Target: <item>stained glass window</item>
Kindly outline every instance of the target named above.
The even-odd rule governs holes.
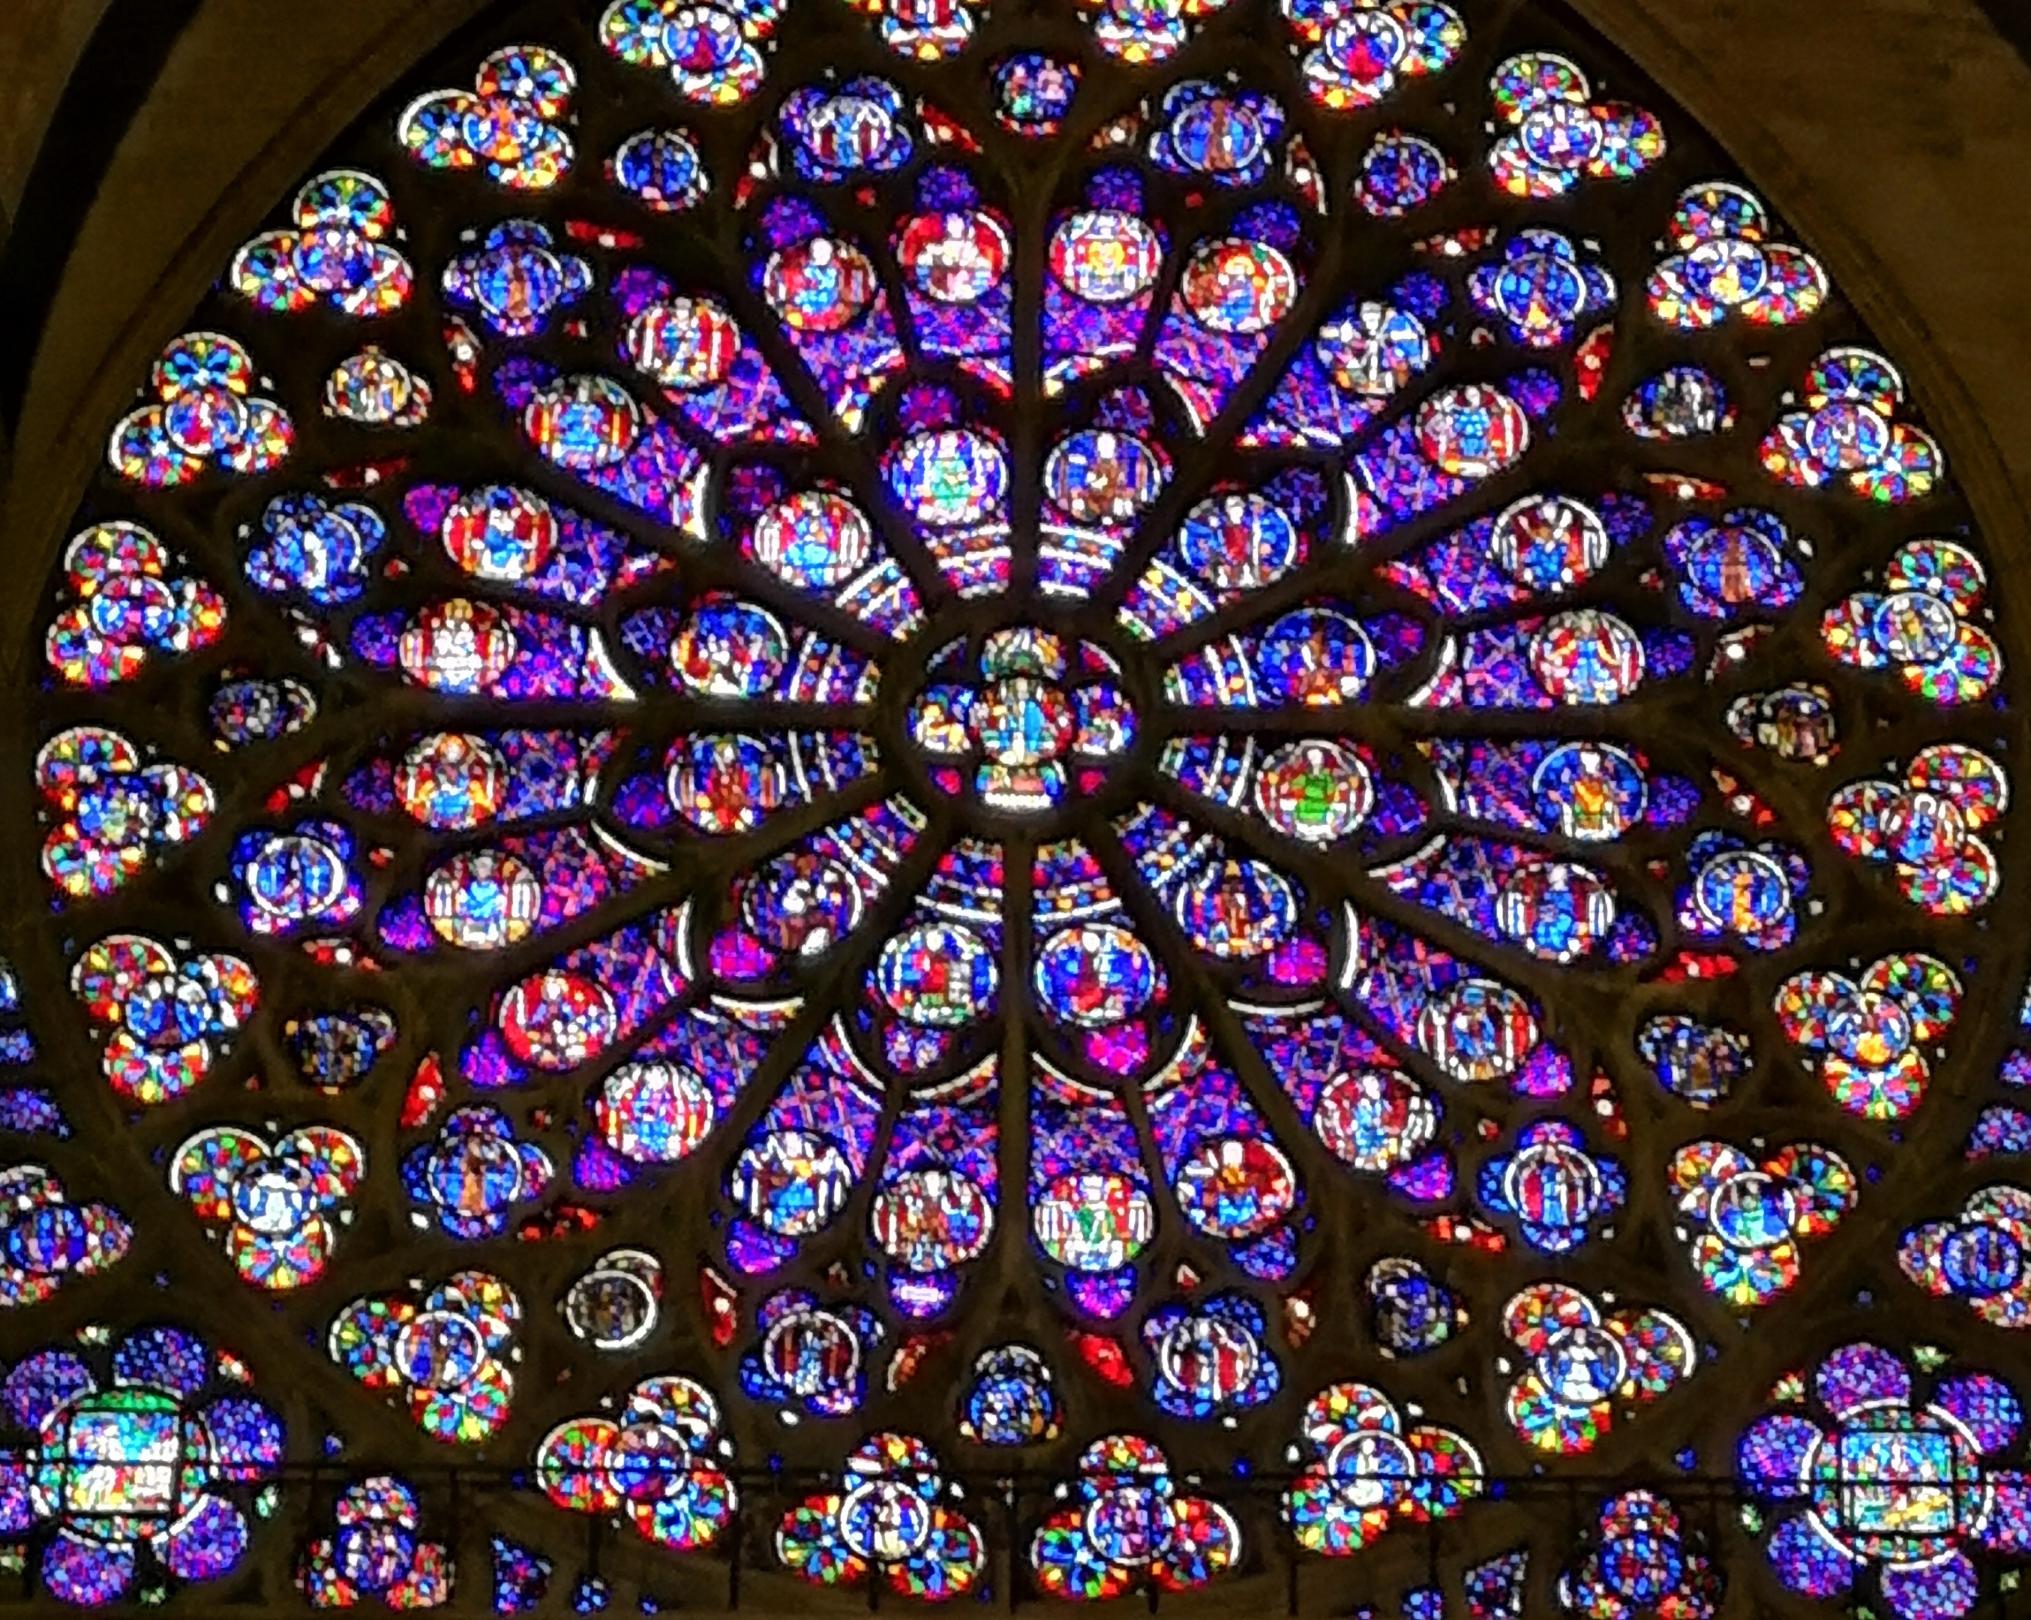
[[[90,1606],[213,1591],[303,1605],[549,1612],[796,1601],[809,1582],[889,1601],[1057,1602],[1220,1589],[1238,1606],[1439,1620],[1805,1612],[1836,1598],[1923,1620],[2003,1599],[2031,1545],[2018,1334],[2031,1328],[2031,1052],[2022,941],[1997,926],[2017,733],[1981,542],[1922,407],[1802,238],[1651,85],[1553,9],[1432,0],[552,1],[399,85],[251,235],[136,389],[50,583],[34,683],[37,894],[0,1002],[0,1323],[0,1555],[27,1593]]]

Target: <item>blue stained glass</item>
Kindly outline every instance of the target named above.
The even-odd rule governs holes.
[[[1353,1597],[1422,1620],[1719,1612],[1716,1549],[1645,1468],[1702,1469],[1673,1412],[1722,1408],[1761,1339],[1726,1329],[1789,1294],[1870,1302],[1899,1341],[1799,1347],[1722,1439],[1779,1586],[1916,1620],[1972,1612],[2031,1549],[2020,1390],[1945,1349],[2031,1330],[2030,1057],[1967,1071],[2009,967],[2011,600],[1920,406],[1793,231],[1639,75],[1551,15],[1491,54],[1479,10],[1427,0],[1078,0],[1047,18],[949,0],[612,0],[554,35],[464,53],[347,147],[386,169],[323,168],[281,203],[106,428],[102,471],[53,570],[21,709],[35,733],[18,842],[40,869],[0,991],[0,1316],[68,1334],[6,1369],[0,1523],[56,1598],[145,1602],[279,1555],[313,1607],[427,1607],[487,1590],[498,1614],[663,1601],[532,1520],[458,1572],[428,1484],[351,1467],[362,1435],[533,1470],[511,1488],[669,1550],[722,1553],[881,1599],[1172,1598],[1277,1561],[1260,1534],[1327,1561],[1456,1514],[1437,1572]],[[1627,1475],[1538,1569],[1475,1504],[1516,1462],[1486,1428],[1544,1454],[1600,1453]],[[258,1385],[173,1308],[203,1270],[271,1314]],[[296,1445],[267,1391],[318,1362],[330,1491],[297,1515]],[[1065,1442],[1052,1484],[1004,1514],[990,1453]],[[584,1395],[530,1452],[524,1426],[560,1377]],[[1233,1481],[1275,1468],[1276,1513],[1245,1512]]]

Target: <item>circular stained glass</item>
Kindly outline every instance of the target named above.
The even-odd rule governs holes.
[[[2021,1405],[2001,1335],[2031,1329],[2031,1111],[1973,1071],[2026,952],[2003,918],[2013,823],[2008,594],[1919,409],[1815,258],[1682,117],[1553,14],[1390,0],[1079,1],[1048,18],[937,3],[619,0],[435,73],[370,118],[269,222],[136,389],[50,582],[24,691],[22,984],[0,977],[1,1240],[0,1304],[175,1317],[178,1293],[225,1289],[269,1325],[241,1361],[172,1328],[72,1330],[9,1365],[0,1515],[55,1596],[97,1604],[272,1560],[315,1606],[702,1607],[725,1565],[905,1599],[1145,1598],[1228,1583],[1234,1601],[1446,1615],[1717,1613],[1718,1548],[1759,1538],[1783,1592],[1958,1617],[2031,1545]],[[1445,1518],[1432,1568],[1395,1589],[1301,1568]],[[484,1545],[439,1519],[447,1464],[517,1497]],[[597,1568],[576,1514],[647,1549]],[[247,1382],[315,1396],[286,1435]],[[1679,1512],[1690,1485],[1764,1504],[1748,1515]],[[287,1457],[281,1510],[242,1491]]]

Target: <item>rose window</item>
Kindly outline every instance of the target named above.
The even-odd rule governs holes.
[[[137,388],[49,582],[29,714],[34,804],[1,1047],[0,1308],[50,1341],[0,1377],[0,1537],[57,1597],[154,1602],[199,1579],[330,1605],[694,1608],[808,1582],[901,1599],[1050,1603],[1228,1587],[1236,1604],[1495,1620],[1784,1608],[1864,1589],[1907,1620],[2000,1602],[2031,1542],[2010,1334],[2031,1330],[2031,1111],[1977,1096],[2027,952],[2007,923],[2015,718],[1997,581],[1922,405],[1791,228],[1651,86],[1554,14],[1393,0],[1043,5],[558,0],[399,86],[249,238]],[[238,1312],[244,1335],[128,1322]]]

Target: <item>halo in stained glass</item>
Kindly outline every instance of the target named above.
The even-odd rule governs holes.
[[[1920,407],[1812,255],[1671,108],[1559,18],[1392,0],[1067,1],[1062,18],[939,4],[620,0],[407,86],[258,235],[138,389],[50,589],[33,720],[38,977],[75,1001],[83,1120],[137,1171],[127,1189],[33,1163],[0,1172],[0,1304],[34,1309],[160,1253],[182,1287],[253,1288],[290,1328],[260,1348],[335,1362],[329,1464],[360,1474],[291,1568],[311,1602],[415,1605],[471,1573],[381,1445],[531,1460],[545,1551],[495,1544],[496,1590],[525,1593],[585,1542],[566,1514],[619,1519],[672,1571],[726,1556],[905,1598],[1100,1598],[1253,1582],[1444,1518],[1467,1614],[1517,1616],[1531,1558],[1603,1613],[1714,1602],[1713,1546],[1663,1494],[1668,1466],[1784,1503],[1766,1549],[1792,1592],[1831,1594],[1862,1565],[1897,1614],[1964,1613],[2031,1544],[2013,1390],[1918,1340],[1785,1364],[1843,1297],[2031,1325],[2031,1223],[2008,1164],[1946,1198],[1963,1054],[2023,950],[1992,924],[2008,868],[2015,719],[1991,568]],[[116,1533],[31,1490],[55,1540],[43,1578],[85,1600],[211,1576],[257,1534],[212,1506],[173,1544],[162,1469],[106,1476]],[[164,1404],[103,1417],[83,1361],[9,1373],[10,1414],[84,1413],[75,1446],[203,1431],[205,1481],[285,1447],[252,1406],[177,1415],[226,1371],[129,1336]],[[1580,1545],[1506,1546],[1490,1476],[1535,1489],[1585,1453],[1620,1480]],[[1946,1526],[1898,1467],[1934,1454],[1982,1466],[1980,1526]],[[1790,1412],[1851,1443],[1865,1496],[1836,1504]],[[1893,1254],[1867,1252],[1867,1208],[1907,1187],[1917,1219]],[[1055,1483],[1006,1519],[993,1446]],[[1460,1612],[1429,1584],[1401,1594],[1418,1620]],[[587,1567],[579,1608],[618,1589]]]

